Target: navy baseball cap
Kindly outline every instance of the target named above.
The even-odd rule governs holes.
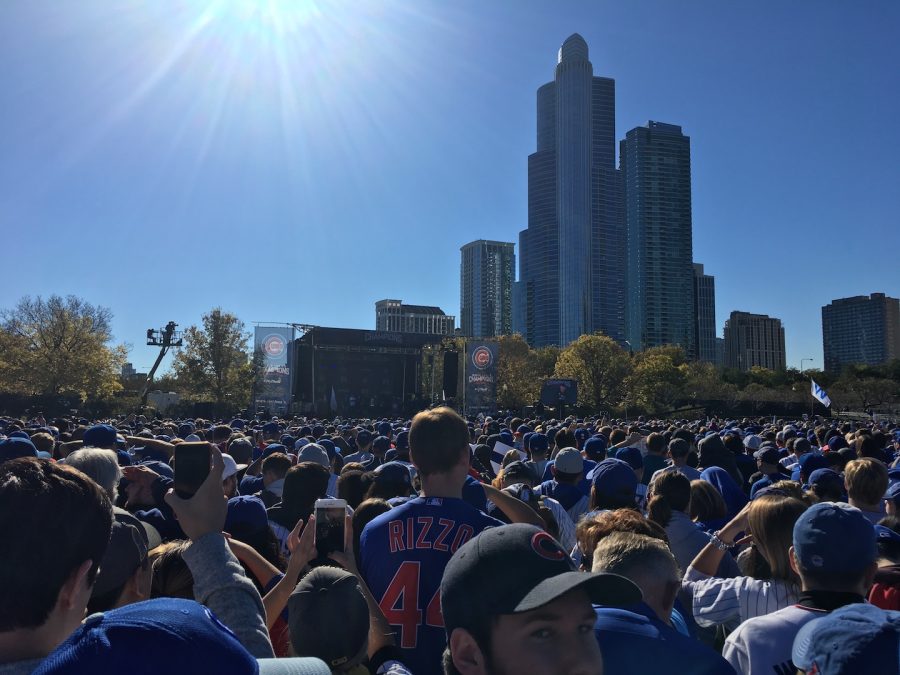
[[[595,460],[598,459],[604,459],[606,455],[608,444],[606,437],[600,434],[596,434],[585,441],[583,449],[589,459]]]
[[[390,437],[393,432],[393,428],[390,422],[384,421],[379,423],[376,427],[377,433],[381,436]]]
[[[505,430],[499,433],[499,441],[507,445],[512,447],[515,442],[512,433],[507,430]]]
[[[874,527],[876,534],[876,540],[878,544],[887,543],[900,544],[900,533],[899,533],[892,529],[883,525],[875,525]]]
[[[487,529],[460,547],[446,566],[441,583],[440,596],[442,613],[448,638],[456,628],[469,628],[483,621],[483,617],[516,614],[540,608],[573,590],[583,587],[592,603],[610,606],[627,606],[639,602],[642,597],[640,589],[630,580],[614,574],[598,574],[579,572],[567,553],[553,537],[543,530],[528,524],[511,524]]]
[[[373,441],[374,438],[372,433],[366,429],[362,429],[358,431],[356,438],[357,444],[359,448],[363,448]]]
[[[822,617],[806,623],[798,632],[793,643],[792,660],[796,668],[820,675],[841,675],[869,673],[897,673],[900,660],[900,612],[884,610],[870,603],[854,603],[837,609]]]
[[[399,462],[387,462],[374,469],[374,482],[399,483],[406,485],[411,485],[412,481],[410,472],[407,466]]]
[[[223,530],[235,535],[235,530],[242,532],[249,530],[254,532],[264,530],[268,525],[268,518],[265,504],[260,498],[253,495],[239,495],[228,500],[226,518]]]
[[[172,466],[165,462],[157,460],[144,460],[139,463],[139,465],[148,467],[156,473],[169,478],[174,479],[174,470]]]
[[[409,446],[408,439],[408,431],[405,430],[398,433],[395,439],[395,446],[398,451],[403,451],[408,450]]]
[[[527,481],[533,485],[537,481],[537,477],[533,469],[528,465],[521,461],[515,461],[507,465],[503,470],[503,477],[513,481]]]
[[[115,429],[109,425],[102,424],[92,426],[85,431],[83,437],[83,447],[92,447],[112,449],[115,446],[117,433]]]
[[[391,443],[389,438],[383,435],[381,435],[376,437],[373,441],[372,446],[372,451],[382,455],[391,447]]]
[[[576,440],[582,442],[586,441],[591,436],[591,432],[587,429],[583,428],[575,429],[574,436]]]
[[[267,457],[275,453],[280,453],[287,454],[288,452],[287,448],[283,445],[279,443],[271,443],[265,447],[262,453],[262,457]]]
[[[547,436],[542,433],[533,433],[529,438],[529,449],[534,452],[546,453],[549,449],[549,441]]]
[[[621,459],[608,458],[597,464],[589,473],[588,477],[592,482],[593,488],[599,493],[623,499],[634,498],[638,483],[637,478],[631,466]]]
[[[273,422],[268,422],[262,426],[262,431],[265,437],[275,436],[280,434],[280,428],[278,424]]]
[[[34,672],[44,674],[120,672],[133,672],[137,663],[143,672],[166,672],[176,663],[178,671],[187,673],[220,672],[251,675],[330,675],[331,671],[322,661],[313,658],[255,659],[241,644],[235,635],[204,606],[194,601],[177,598],[157,598],[89,616],[74,633],[45,659]]]
[[[11,436],[4,440],[0,440],[0,462],[11,460],[24,457],[37,457],[38,453],[36,448],[30,438],[24,438]]]
[[[835,470],[825,468],[818,469],[812,472],[809,477],[809,486],[815,485],[825,488],[837,488],[843,492],[844,488],[844,482],[842,477]]]
[[[801,514],[793,527],[793,547],[801,568],[811,573],[820,572],[831,574],[852,574],[859,573],[875,560],[877,555],[875,528],[858,509],[843,503],[821,502],[814,505]]]
[[[753,455],[755,459],[767,464],[779,464],[780,455],[777,449],[771,446],[767,446],[759,449]]]
[[[900,481],[889,486],[885,494],[884,499],[889,499],[900,505]]]
[[[643,469],[643,458],[640,449],[636,447],[627,447],[620,449],[617,453],[616,458],[627,463],[632,469]]]

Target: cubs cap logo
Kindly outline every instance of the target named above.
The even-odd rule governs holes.
[[[490,366],[493,360],[493,356],[489,348],[482,346],[475,349],[472,356],[473,365],[477,368],[482,370]]]
[[[282,355],[285,350],[285,342],[282,336],[275,334],[270,334],[265,337],[262,342],[262,348],[267,357],[272,358],[276,358]]]
[[[567,555],[560,545],[551,535],[544,531],[541,531],[534,534],[531,539],[531,549],[541,557],[548,560],[557,561],[567,558]]]

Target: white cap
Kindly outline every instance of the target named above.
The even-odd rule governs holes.
[[[222,479],[225,480],[233,476],[237,473],[238,469],[236,462],[231,455],[223,453],[222,456],[224,467]]]
[[[198,435],[194,434],[189,434],[189,435],[185,437],[184,441],[187,442],[201,442],[201,438]]]

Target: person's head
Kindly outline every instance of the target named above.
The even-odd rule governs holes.
[[[639,447],[629,447],[618,450],[616,458],[627,463],[631,467],[635,474],[637,482],[641,482],[643,475],[643,457]]]
[[[816,501],[828,501],[835,502],[844,500],[844,482],[840,475],[834,470],[825,468],[827,469],[818,469],[811,474],[809,480],[809,490]]]
[[[646,438],[646,443],[648,454],[662,456],[666,449],[666,440],[664,435],[659,433],[653,432]]]
[[[754,452],[754,457],[757,462],[757,467],[762,474],[769,475],[779,472],[779,452],[774,446],[765,446]]]
[[[875,527],[878,552],[879,559],[883,560],[892,565],[900,564],[900,518],[892,514],[881,519]]]
[[[855,505],[877,511],[888,488],[889,479],[887,469],[881,461],[871,458],[861,458],[849,462],[845,469],[845,485],[849,500]]]
[[[194,582],[192,574],[183,557],[184,553],[191,544],[186,540],[177,540],[164,543],[150,551],[149,558],[151,569],[151,598],[157,598],[164,597],[190,599],[194,599],[193,586]]]
[[[300,519],[307,520],[312,512],[316,499],[326,498],[330,474],[328,470],[316,462],[303,462],[289,469],[285,477],[281,506],[282,514],[281,520],[295,523]]]
[[[224,496],[229,499],[237,495],[238,489],[237,478],[238,480],[238,467],[236,462],[232,456],[223,452],[222,457],[224,466],[223,473],[222,487]]]
[[[668,445],[668,456],[676,466],[682,466],[686,463],[691,447],[688,441],[680,437],[676,437],[671,440]]]
[[[535,433],[530,436],[529,440],[528,449],[530,457],[533,461],[540,461],[546,459],[549,451],[549,441],[547,437],[544,433]]]
[[[292,467],[291,459],[285,453],[273,453],[265,458],[262,462],[261,467],[261,474],[266,486],[278,480],[285,478],[287,473]]]
[[[362,532],[366,526],[377,517],[391,510],[391,506],[386,500],[378,498],[367,498],[360,503],[355,507],[352,518],[352,523],[354,539],[354,550],[359,563],[359,543]]]
[[[397,497],[406,497],[410,495],[413,489],[412,484],[412,478],[409,470],[406,465],[398,462],[388,462],[378,466],[375,470],[367,474],[364,480],[369,486],[365,498],[372,498],[389,499]]]
[[[469,441],[469,431],[464,419],[450,408],[442,407],[418,413],[413,419],[409,431],[410,459],[424,480],[436,475],[445,476],[462,485],[468,472],[470,454]]]
[[[556,481],[564,484],[575,485],[580,481],[583,475],[583,471],[584,461],[580,451],[573,447],[567,447],[558,452],[552,467],[552,473]]]
[[[490,675],[494,673],[601,673],[602,660],[593,628],[596,619],[592,603],[625,607],[640,600],[640,591],[633,583],[619,576],[578,572],[562,547],[547,533],[531,525],[513,524],[486,530],[459,548],[447,565],[442,579],[440,600],[448,642],[444,657],[444,672],[453,675]]]
[[[82,472],[97,483],[109,497],[111,502],[115,503],[119,482],[122,476],[116,453],[112,450],[96,448],[82,448],[71,453],[62,461],[65,465],[70,466]]]
[[[691,481],[691,493],[689,514],[692,520],[702,523],[711,523],[725,518],[727,514],[727,507],[721,494],[712,484],[705,480],[699,479]]]
[[[608,511],[603,511],[585,516],[578,523],[576,527],[576,539],[578,548],[582,555],[582,568],[590,569],[595,548],[602,539],[615,532],[626,532],[644,535],[668,542],[666,534],[662,527],[655,523],[642,517],[640,513],[630,508]]]
[[[105,611],[150,598],[151,572],[148,558],[149,546],[148,538],[143,526],[134,516],[117,510],[114,516],[109,544],[105,552],[87,607],[88,614]]]
[[[0,467],[0,539],[3,543],[3,552],[0,556],[0,582],[4,595],[0,608],[0,633],[21,633],[20,647],[27,649],[26,643],[34,641],[30,648],[52,649],[81,623],[108,542],[112,524],[112,506],[108,496],[99,485],[78,470],[46,460],[23,458],[3,463]]]
[[[368,646],[369,614],[367,602],[359,581],[353,574],[333,566],[320,566],[307,573],[297,584],[288,601],[289,629],[292,650],[295,655],[320,658],[330,667],[333,673],[347,672],[359,665],[365,659]]]
[[[635,508],[635,497],[638,481],[634,471],[629,464],[618,459],[609,458],[596,465],[592,471],[593,475],[590,496],[590,509],[595,510],[610,510],[622,508]]]
[[[516,461],[503,468],[499,477],[498,475],[500,490],[518,484],[525,484],[532,488],[537,481],[537,477],[531,467],[527,464],[521,461]]]
[[[668,471],[658,476],[650,486],[650,497],[647,507],[649,519],[664,528],[668,525],[674,511],[688,513],[691,499],[691,484],[689,479],[678,471]]]
[[[229,499],[224,529],[231,537],[250,546],[266,560],[276,567],[283,570],[286,564],[279,541],[269,525],[267,512],[264,502],[258,497],[251,495],[239,495]]]
[[[823,590],[853,592],[863,596],[867,593],[877,570],[877,537],[874,527],[859,509],[842,503],[824,502],[814,505],[800,515],[793,526],[790,559],[793,568],[801,578],[803,590]]]
[[[353,469],[349,470],[343,470],[337,480],[337,497],[345,500],[350,507],[355,509],[364,499],[368,486],[363,479],[365,472],[360,469]]]
[[[656,538],[638,534],[618,532],[612,534],[600,541],[594,551],[592,568],[592,572],[605,572],[621,575],[633,581],[642,591],[643,599],[655,612],[659,618],[665,622],[669,621],[676,598],[681,588],[681,577],[676,560],[666,543]]]
[[[796,584],[800,581],[790,563],[789,551],[791,546],[794,524],[807,507],[803,502],[795,498],[774,495],[756,498],[751,504],[748,514],[748,528],[753,537],[753,545],[767,563],[772,578]]]

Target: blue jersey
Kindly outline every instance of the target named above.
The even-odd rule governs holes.
[[[387,619],[394,629],[397,643],[403,654],[403,661],[416,675],[443,674],[441,659],[447,641],[440,605],[440,583],[445,567],[453,553],[466,542],[485,529],[504,524],[479,511],[459,498],[417,497],[376,518],[364,528],[360,541],[360,571]]]

